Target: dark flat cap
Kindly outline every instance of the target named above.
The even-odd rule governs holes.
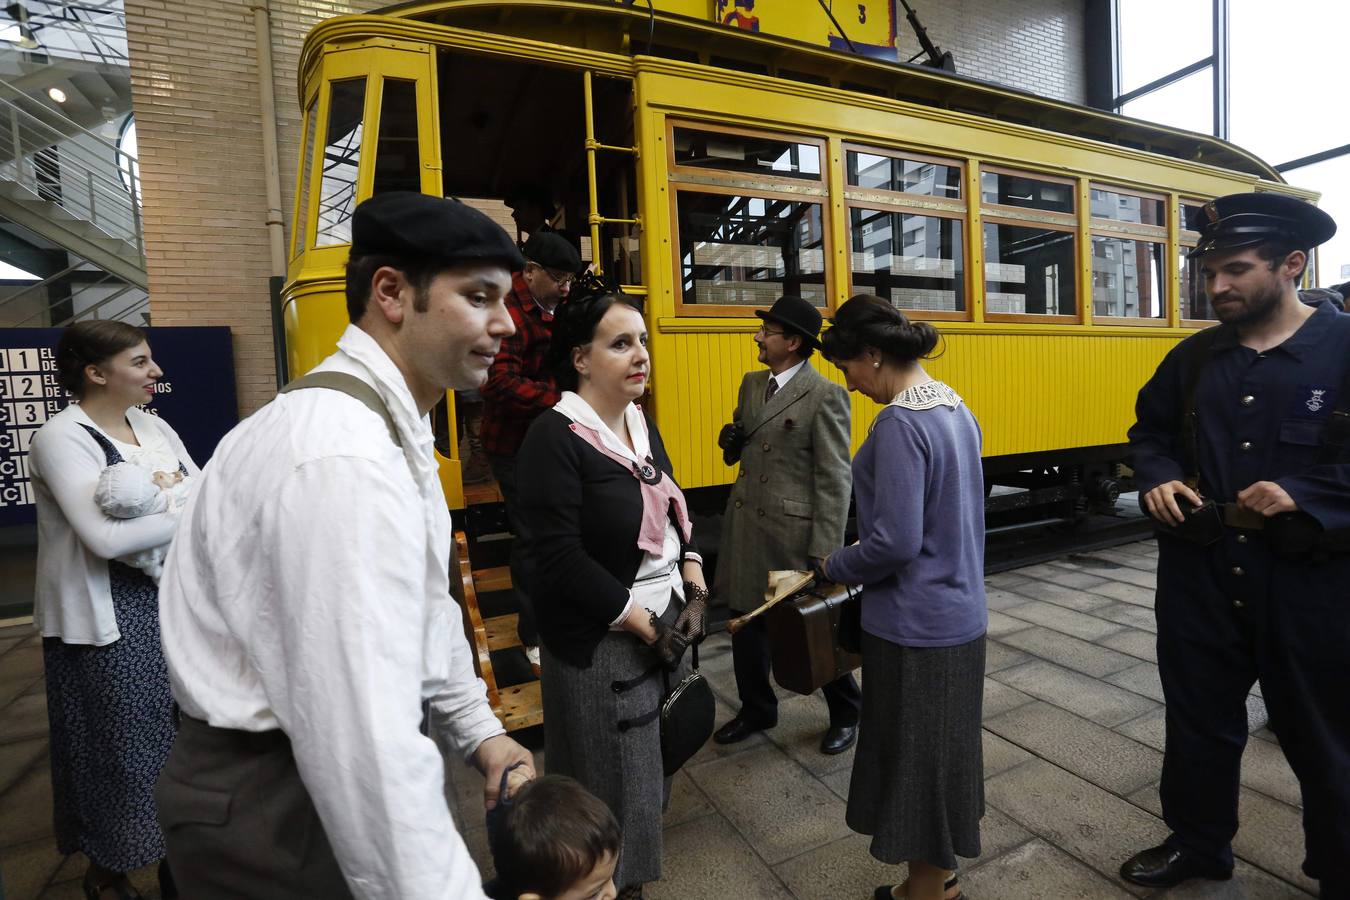
[[[814,305],[800,297],[788,295],[779,298],[768,311],[756,310],[755,314],[764,320],[778,323],[794,333],[803,337],[808,346],[818,349],[822,346],[818,338],[822,322],[821,313]]]
[[[1229,250],[1270,242],[1305,250],[1322,244],[1336,233],[1336,224],[1330,216],[1313,205],[1298,199],[1274,193],[1261,192],[1234,194],[1220,197],[1191,212],[1187,223],[1189,228],[1200,232],[1199,243],[1186,255],[1193,258],[1214,250]]]
[[[523,248],[523,254],[526,259],[548,268],[576,274],[581,269],[582,263],[579,252],[566,238],[551,230],[540,230],[530,236]]]
[[[352,225],[352,256],[382,254],[412,258],[425,257],[449,263],[464,262],[499,263],[513,272],[524,268],[524,260],[514,242],[503,229],[482,212],[456,200],[438,198],[414,192],[392,191],[378,194],[361,203],[355,210]]]

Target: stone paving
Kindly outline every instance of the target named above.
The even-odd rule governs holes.
[[[1154,543],[1142,542],[994,575],[987,579],[991,615],[984,708],[984,755],[988,812],[982,827],[983,856],[962,865],[963,892],[972,900],[1031,900],[1160,896],[1180,898],[1298,898],[1315,894],[1316,886],[1299,871],[1303,853],[1298,786],[1267,723],[1258,687],[1248,701],[1250,739],[1242,770],[1241,829],[1234,843],[1239,860],[1233,881],[1199,883],[1160,893],[1125,884],[1115,874],[1124,858],[1165,838],[1157,793],[1164,726],[1153,634]],[[665,879],[646,890],[652,900],[779,900],[865,900],[875,886],[904,876],[868,856],[868,838],[851,833],[843,821],[853,752],[825,758],[815,748],[828,720],[823,699],[782,693],[778,727],[732,747],[709,745],[676,777],[666,824]],[[59,857],[51,835],[50,792],[40,646],[26,627],[0,629],[0,867],[6,900],[78,898],[84,861]],[[486,843],[481,811],[481,778],[453,762],[449,789],[472,853],[487,870]],[[700,658],[718,696],[718,724],[730,718],[736,705],[729,641],[723,634],[706,642]],[[136,873],[135,881],[147,898],[157,897],[152,868]]]

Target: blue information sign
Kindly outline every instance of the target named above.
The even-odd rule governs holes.
[[[157,384],[155,398],[141,408],[163,418],[177,431],[196,464],[204,465],[222,436],[238,421],[235,381],[230,335],[228,327],[160,327],[145,329],[156,362],[165,374]],[[54,350],[62,330],[58,328],[0,328],[0,527],[36,522],[35,498],[27,458],[34,434],[41,425],[67,405],[71,399],[58,382]]]

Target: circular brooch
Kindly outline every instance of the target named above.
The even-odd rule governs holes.
[[[645,483],[653,485],[657,484],[661,481],[662,473],[654,464],[651,458],[649,457],[641,464],[634,462],[632,466],[634,473],[639,479]]]

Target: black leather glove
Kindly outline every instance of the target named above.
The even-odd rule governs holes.
[[[689,643],[688,639],[680,631],[665,624],[653,613],[651,617],[651,624],[657,634],[657,639],[650,645],[662,666],[668,671],[672,672],[676,671]]]
[[[808,560],[809,570],[812,572],[817,584],[831,583],[824,570],[824,564],[825,560],[819,558],[811,557]]]
[[[709,591],[690,581],[684,581],[686,604],[674,623],[673,629],[683,635],[690,644],[697,644],[706,634],[706,623]]]
[[[746,442],[745,432],[739,423],[734,422],[724,426],[721,430],[718,437],[718,446],[722,449],[724,463],[729,466],[734,465],[740,461],[742,450]]]

